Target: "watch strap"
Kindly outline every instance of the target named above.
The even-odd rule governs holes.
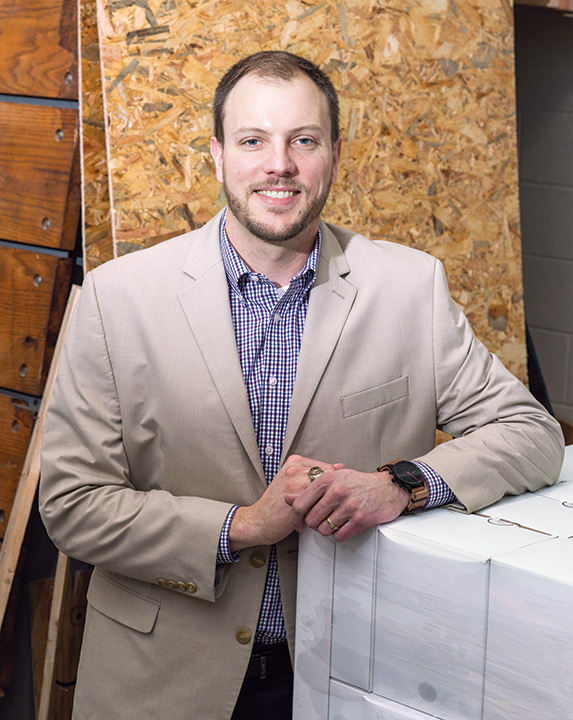
[[[408,513],[420,509],[426,505],[429,495],[429,491],[426,483],[424,480],[424,484],[410,491],[410,500],[404,512]]]

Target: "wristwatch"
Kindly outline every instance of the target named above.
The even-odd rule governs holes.
[[[429,495],[429,491],[423,474],[419,467],[411,462],[402,460],[398,460],[391,463],[381,466],[377,468],[377,472],[388,471],[392,477],[392,481],[397,483],[401,487],[405,488],[410,494],[410,501],[403,512],[408,513],[423,507],[427,502]]]

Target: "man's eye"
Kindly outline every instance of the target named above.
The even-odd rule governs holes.
[[[314,141],[310,138],[306,137],[300,137],[302,138],[297,138],[295,142],[300,145],[304,146],[308,146],[312,145]]]
[[[252,139],[247,139],[244,144],[249,147],[256,147],[259,143],[260,142],[256,139],[250,138]]]

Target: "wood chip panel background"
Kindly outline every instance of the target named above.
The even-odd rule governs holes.
[[[98,0],[97,16],[104,89],[103,118],[106,134],[110,195],[105,201],[101,141],[97,163],[84,161],[85,206],[94,227],[106,216],[105,202],[111,205],[112,246],[108,232],[91,235],[86,269],[104,260],[149,246],[203,224],[225,203],[209,153],[211,99],[220,75],[238,58],[258,50],[283,49],[309,57],[327,71],[340,93],[344,142],[341,172],[325,210],[324,219],[359,230],[371,238],[402,242],[429,252],[444,261],[453,296],[463,306],[477,334],[521,380],[527,380],[522,297],[514,90],[513,13],[509,0],[289,0],[278,5],[257,0]],[[96,72],[88,77],[84,69],[83,126],[96,104]],[[94,14],[93,0],[82,0],[81,14]],[[96,57],[82,52],[82,65]]]
[[[108,165],[107,160],[104,103],[102,84],[100,49],[95,0],[80,0],[80,23],[79,34],[81,81],[81,111],[80,115],[82,167],[83,229],[83,241],[84,261],[87,269],[93,268],[114,257],[114,251],[111,224]]]

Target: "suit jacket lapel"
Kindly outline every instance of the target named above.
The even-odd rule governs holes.
[[[187,288],[179,293],[179,299],[197,343],[222,401],[242,443],[261,479],[265,483],[249,405],[237,349],[228,296],[228,286],[219,246],[219,229],[221,212],[196,233],[183,271],[194,280]]]
[[[309,303],[297,369],[297,374],[290,409],[283,450],[282,461],[288,456],[290,448],[342,331],[358,290],[342,277],[350,272],[350,268],[340,245],[331,231],[321,222],[322,242],[316,280],[311,290]]]

